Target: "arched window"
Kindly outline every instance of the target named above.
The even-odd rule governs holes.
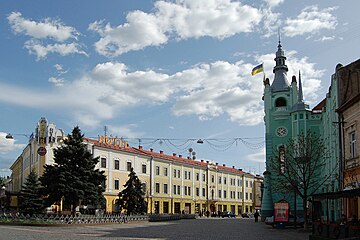
[[[277,107],[285,107],[287,104],[285,98],[281,97],[277,99],[276,98],[275,105]]]

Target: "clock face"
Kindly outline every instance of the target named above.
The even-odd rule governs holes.
[[[287,129],[284,127],[278,127],[276,130],[276,135],[280,137],[286,136],[287,134]]]

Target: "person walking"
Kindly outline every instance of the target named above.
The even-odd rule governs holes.
[[[256,209],[255,215],[254,213],[255,222],[258,222],[259,213]]]

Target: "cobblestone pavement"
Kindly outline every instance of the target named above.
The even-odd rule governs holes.
[[[161,240],[170,239],[205,239],[209,240],[214,239],[239,239],[260,240],[264,239],[269,240],[302,240],[309,239],[309,233],[301,229],[274,229],[260,222],[256,224],[253,219],[226,219],[203,218],[199,219],[183,220],[178,221],[151,223],[147,222],[133,222],[125,224],[100,225],[92,226],[46,227],[13,226],[5,225],[0,225],[0,240],[65,240],[69,239],[74,240],[94,239],[99,240],[112,239],[110,240],[157,239]]]

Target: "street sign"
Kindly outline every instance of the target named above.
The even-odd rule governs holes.
[[[39,147],[37,151],[37,153],[41,156],[42,156],[46,155],[47,151],[45,147]]]

